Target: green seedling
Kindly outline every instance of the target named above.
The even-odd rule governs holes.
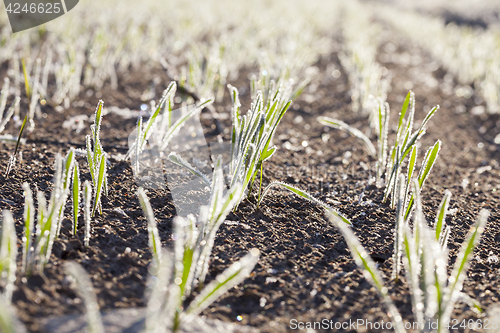
[[[38,209],[35,239],[33,243],[32,235],[34,216],[34,207],[32,194],[28,184],[23,184],[25,199],[25,204],[23,248],[25,252],[23,259],[23,265],[25,274],[30,275],[34,270],[41,272],[48,261],[52,250],[53,243],[56,238],[57,230],[61,216],[60,211],[64,204],[66,199],[64,195],[65,190],[63,171],[65,164],[60,154],[56,154],[54,184],[49,203],[47,204],[45,196],[41,191],[37,192]]]
[[[39,92],[38,94],[39,86],[39,82],[41,71],[41,59],[37,58],[35,62],[35,71],[33,79],[33,87],[31,91],[30,92],[31,97],[28,97],[29,101],[30,101],[28,114],[29,116],[29,123],[30,127],[29,128],[31,132],[33,130],[35,125],[34,120],[36,105],[39,99]]]
[[[0,332],[5,333],[26,333],[27,331],[23,325],[20,322],[15,314],[14,309],[10,303],[0,294]]]
[[[2,287],[3,291],[0,295],[3,296],[4,301],[10,304],[16,278],[16,269],[17,247],[17,239],[15,231],[15,225],[14,220],[10,211],[4,211],[2,221],[0,232],[0,287]]]
[[[34,119],[36,103],[37,103],[39,96],[38,92],[39,82],[41,70],[41,61],[38,57],[35,62],[35,71],[33,79],[32,86],[30,84],[30,78],[24,57],[21,60],[24,79],[26,96],[29,103],[28,117],[29,129],[30,132],[34,130],[35,124]]]
[[[394,235],[394,244],[393,267],[393,271],[392,278],[397,282],[399,279],[399,273],[401,269],[401,262],[403,242],[403,229],[405,221],[404,219],[405,197],[405,187],[406,183],[404,175],[401,175],[400,174],[396,192],[397,196],[396,215],[396,219]]]
[[[20,129],[20,130],[16,144],[16,147],[14,152],[15,153],[10,156],[5,175],[5,178],[8,178],[10,172],[14,166],[16,161],[16,157],[20,143],[25,141],[23,140],[25,139],[21,139],[21,137],[25,127],[27,119],[27,115],[24,120]],[[19,99],[17,98],[16,97],[17,104],[19,103]]]
[[[277,148],[272,143],[272,139],[279,123],[290,106],[292,101],[287,99],[292,93],[290,85],[281,85],[270,90],[266,104],[262,92],[258,92],[254,98],[250,109],[244,117],[240,113],[241,104],[238,95],[238,90],[230,85],[228,85],[231,95],[233,105],[231,114],[233,123],[231,133],[230,158],[228,165],[228,177],[230,190],[240,186],[244,191],[232,191],[235,193],[239,192],[235,209],[243,199],[246,190],[250,194],[257,175],[260,169],[259,202],[261,193],[263,167],[263,163],[273,155]],[[169,155],[169,161],[186,168],[193,174],[203,178],[205,182],[209,183],[208,178],[174,152]]]
[[[61,201],[62,199],[62,204],[59,211],[59,216],[57,228],[56,237],[57,238],[59,237],[63,219],[64,219],[64,211],[66,204],[67,198],[70,192],[71,180],[74,172],[75,166],[75,152],[73,148],[71,148],[68,153],[64,161],[64,169],[62,175],[63,179],[62,186],[63,186],[62,190],[62,194]]]
[[[422,165],[417,178],[418,179],[419,187],[420,189],[424,185],[425,181],[430,173],[431,170],[436,161],[439,151],[441,147],[441,141],[438,140],[433,147],[429,148],[425,155]],[[409,219],[413,205],[413,195],[412,195],[408,204],[406,208],[405,219]],[[410,160],[409,168],[412,166],[412,161]]]
[[[90,235],[91,212],[91,205],[92,187],[90,183],[86,180],[83,185],[83,192],[84,208],[84,212],[85,230],[84,243],[85,247],[89,247]]]
[[[386,185],[384,193],[384,202],[390,196],[392,196],[391,203],[391,207],[394,207],[396,198],[395,191],[396,184],[404,162],[407,156],[414,152],[416,158],[415,146],[418,142],[425,132],[426,126],[431,118],[439,108],[439,106],[432,108],[428,113],[417,130],[413,132],[414,117],[415,111],[415,100],[413,92],[410,91],[405,100],[399,118],[395,142],[391,150],[391,155],[386,167]],[[430,151],[428,151],[424,159],[423,166],[419,175],[422,186],[429,173],[434,163],[441,145],[439,140]],[[410,161],[410,168],[413,168],[415,161]],[[404,218],[408,217],[409,211],[408,211]],[[411,211],[411,204],[409,208]]]
[[[24,77],[25,86],[25,90],[27,98],[30,99],[31,97],[31,92],[29,80],[29,76],[28,74],[26,65],[25,60],[23,57],[21,60],[22,65],[22,69]]]
[[[24,208],[24,219],[23,252],[22,269],[23,273],[26,273],[33,254],[31,250],[33,240],[32,239],[33,232],[35,224],[35,207],[31,190],[28,183],[23,183],[22,186],[24,194],[25,201]]]
[[[437,212],[434,225],[435,235],[436,239],[440,244],[442,248],[446,248],[450,232],[450,226],[445,225],[445,220],[448,213],[448,208],[451,197],[451,192],[448,190],[446,190]]]
[[[249,189],[250,193],[258,171],[260,168],[261,180],[259,186],[259,197],[261,193],[263,168],[263,163],[273,155],[277,148],[272,143],[273,136],[281,120],[291,104],[291,100],[288,98],[292,95],[291,85],[275,85],[269,90],[267,99],[264,103],[264,97],[261,91],[258,91],[254,98],[252,98],[252,106],[245,116],[240,115],[241,102],[239,101],[238,90],[230,85],[228,85],[231,95],[233,105],[231,114],[232,118],[231,144],[229,168],[229,176],[230,188],[234,186],[238,183],[245,189]],[[241,197],[237,203],[241,202]]]
[[[94,189],[93,194],[93,200],[92,217],[94,217],[97,210],[102,216],[102,206],[101,201],[103,195],[107,195],[108,191],[107,180],[107,158],[100,141],[100,128],[102,121],[102,115],[103,101],[100,100],[96,109],[94,123],[91,127],[92,135],[87,135],[86,137],[87,159]]]
[[[408,203],[406,190],[407,182],[404,175],[400,175],[397,186],[396,223],[394,241],[395,239],[393,263],[393,278],[397,281],[399,278],[399,273],[402,267],[401,267],[404,238],[404,227],[407,223],[408,220],[404,214],[407,208]],[[438,242],[442,249],[446,249],[448,239],[450,232],[450,226],[445,226],[445,221],[451,196],[451,192],[446,190],[442,201],[437,211],[434,226],[435,241]],[[418,229],[421,224],[421,218],[423,220],[422,207],[417,208],[420,215],[416,216],[415,218],[418,223],[415,222],[414,227],[415,233],[418,234]],[[412,196],[418,197],[417,202],[421,207],[420,191],[420,187],[414,187]],[[415,184],[419,184],[418,180],[414,180]]]
[[[376,183],[377,187],[381,187],[382,183],[382,177],[386,169],[387,160],[388,140],[388,132],[390,115],[390,111],[389,104],[379,101],[374,107],[378,110],[377,115],[377,131],[378,135],[377,144],[377,152],[378,154],[376,166]]]
[[[436,231],[427,226],[420,201],[418,181],[413,181],[416,205],[413,233],[405,222],[404,231],[404,254],[403,259],[412,297],[413,312],[418,321],[424,323],[426,328],[430,322],[438,322],[437,333],[448,332],[448,326],[452,312],[458,299],[464,301],[475,307],[480,309],[479,304],[461,291],[472,254],[479,240],[487,222],[489,212],[483,209],[479,214],[476,222],[470,231],[460,250],[450,276],[447,275],[449,258],[448,251],[441,240],[447,237],[445,228],[436,238]],[[443,202],[438,211],[438,215],[445,215],[444,211],[449,195],[445,195]]]
[[[374,110],[373,114],[377,114],[376,129],[378,134],[377,143],[377,149],[366,135],[357,129],[339,120],[326,117],[319,117],[318,121],[324,125],[345,130],[362,140],[370,155],[377,156],[376,169],[376,183],[378,187],[382,186],[382,177],[385,171],[385,179],[384,202],[391,196],[391,207],[394,208],[397,199],[396,190],[396,184],[404,163],[408,165],[407,185],[405,189],[405,199],[409,190],[411,178],[415,169],[417,154],[417,144],[419,140],[423,135],[427,124],[439,107],[437,106],[430,110],[417,130],[413,132],[414,117],[415,111],[415,100],[413,92],[410,91],[406,97],[399,117],[395,142],[391,149],[391,155],[388,157],[387,143],[390,113],[389,105],[378,100],[374,101]],[[439,140],[424,161],[420,176],[423,183],[427,177],[435,161],[441,145]],[[404,217],[407,218],[411,210],[412,203]]]
[[[186,272],[193,271],[197,263],[189,260],[193,256],[200,253],[194,249],[190,248],[186,243],[182,244],[185,237],[175,242],[181,244],[173,246],[177,249],[173,257],[177,265],[174,265],[171,259],[172,255],[166,252],[162,255],[162,262],[156,272],[156,278],[152,287],[146,320],[146,332],[175,332],[180,329],[184,321],[188,321],[191,316],[199,314],[218,298],[230,289],[241,282],[249,275],[259,258],[259,250],[253,249],[241,259],[233,264],[206,286],[202,288],[200,292],[187,306],[183,307],[184,300],[188,297],[183,295],[182,289],[191,281],[181,280],[185,276]],[[175,231],[180,232],[184,228],[179,220]],[[192,279],[192,275],[188,275],[188,279]],[[182,266],[182,270],[175,269]],[[176,284],[180,280],[181,285]]]

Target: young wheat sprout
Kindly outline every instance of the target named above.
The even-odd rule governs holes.
[[[149,246],[152,251],[154,259],[156,263],[160,263],[162,259],[161,242],[158,231],[154,215],[151,206],[147,197],[146,193],[143,188],[139,188],[137,192],[139,199],[141,207],[146,216],[148,223]]]
[[[94,217],[97,210],[102,215],[102,206],[101,202],[103,194],[107,195],[108,191],[107,182],[107,155],[104,151],[100,139],[100,129],[102,121],[103,100],[100,100],[96,109],[94,123],[91,127],[92,135],[87,135],[86,138],[87,161],[91,175],[93,187],[93,200],[92,217]]]
[[[424,135],[428,122],[439,108],[439,106],[432,108],[428,113],[417,130],[413,131],[415,108],[415,98],[413,92],[410,91],[406,97],[400,115],[396,133],[396,139],[391,151],[390,157],[386,166],[386,181],[384,193],[384,202],[391,195],[391,207],[394,208],[396,200],[396,184],[404,162],[407,156],[411,160],[408,164],[409,168],[409,174],[413,172],[417,152],[415,150],[419,139]],[[441,144],[439,139],[434,146],[428,150],[424,159],[419,175],[419,181],[422,186],[436,160]],[[408,218],[412,205],[411,200],[404,218]]]
[[[291,104],[292,88],[289,82],[285,85],[281,84],[278,85],[273,81],[267,95],[268,97],[265,101],[262,91],[257,91],[256,95],[252,97],[252,104],[250,109],[243,117],[240,113],[241,104],[239,100],[239,95],[238,90],[230,85],[228,85],[231,95],[233,107],[231,112],[232,118],[231,144],[229,170],[229,178],[230,188],[240,183],[244,190],[249,189],[249,195],[258,172],[260,168],[261,179],[259,185],[259,198],[261,193],[263,168],[263,163],[273,155],[277,148],[272,143],[273,136],[281,120]],[[238,205],[243,198],[238,199]]]
[[[35,125],[34,121],[35,111],[39,97],[39,82],[41,70],[41,59],[37,58],[35,62],[35,72],[33,80],[33,88],[31,92],[30,90],[31,97],[29,105],[29,113],[28,111],[29,119],[29,123],[30,125],[29,130],[31,131],[33,130]]]
[[[24,120],[20,129],[20,130],[16,144],[16,146],[13,154],[9,157],[9,161],[7,167],[5,175],[5,178],[8,178],[10,172],[14,166],[15,165],[17,152],[19,148],[20,143],[24,141],[21,138],[23,132],[25,128],[25,126],[27,122],[27,116],[25,116]]]
[[[397,200],[396,185],[406,159],[408,156],[408,173],[407,177],[408,181],[405,190],[405,201],[409,191],[411,178],[415,168],[418,149],[417,148],[418,141],[423,136],[427,124],[439,107],[437,106],[430,110],[417,130],[413,131],[415,108],[415,97],[411,90],[407,95],[400,113],[395,142],[391,149],[391,153],[388,159],[387,142],[390,110],[389,105],[381,100],[376,100],[373,104],[373,114],[377,113],[377,125],[376,127],[378,135],[377,143],[378,149],[373,145],[369,138],[360,131],[339,120],[326,117],[318,117],[318,121],[324,125],[345,130],[362,140],[371,156],[377,155],[376,170],[376,183],[378,187],[382,186],[382,176],[385,171],[385,180],[384,201],[391,197],[391,207],[394,208]],[[419,176],[422,186],[435,162],[442,143],[438,140],[432,148],[428,150],[420,171]],[[413,204],[410,198],[410,204],[407,208],[405,218],[408,218]]]
[[[11,299],[14,288],[14,284],[16,277],[17,240],[14,220],[10,211],[4,211],[2,221],[0,232],[0,286],[3,290],[3,295],[0,293],[8,304],[10,304]]]
[[[259,251],[254,249],[239,261],[233,264],[208,285],[204,286],[205,278],[208,272],[210,254],[212,250],[217,231],[227,215],[236,203],[242,188],[238,186],[230,190],[224,195],[224,187],[221,160],[219,156],[211,185],[210,203],[208,207],[203,206],[200,211],[200,217],[198,223],[192,214],[185,218],[179,216],[174,219],[174,229],[173,236],[175,240],[173,255],[161,252],[161,245],[153,212],[144,190],[140,187],[138,194],[141,206],[148,220],[149,245],[153,254],[153,271],[157,278],[153,284],[146,321],[146,332],[176,332],[181,326],[183,321],[189,320],[189,316],[198,314],[228,290],[245,279],[258,261]],[[201,291],[187,307],[183,306],[184,300],[189,299],[192,292],[196,288]]]
[[[400,175],[398,181],[396,194],[398,195],[396,210],[396,221],[394,235],[395,244],[394,242],[393,271],[392,278],[397,282],[399,279],[399,274],[401,267],[402,239],[403,240],[404,215],[405,195],[405,187],[406,181],[404,175]]]
[[[62,186],[62,192],[61,196],[62,204],[59,211],[59,215],[56,236],[57,239],[59,237],[63,219],[64,219],[64,211],[66,204],[67,198],[69,194],[70,190],[71,180],[72,178],[75,160],[75,152],[73,148],[71,148],[68,153],[65,159],[64,164],[64,170],[62,175],[63,179]]]

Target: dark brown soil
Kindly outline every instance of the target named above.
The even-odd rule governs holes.
[[[373,322],[389,321],[379,296],[358,270],[341,235],[327,220],[321,208],[275,188],[266,198],[260,210],[256,210],[253,199],[243,202],[237,212],[228,216],[232,223],[224,224],[219,231],[212,257],[209,275],[210,280],[254,247],[261,251],[261,258],[250,277],[202,313],[208,317],[254,326],[265,332],[284,332],[290,330],[290,319],[307,322],[329,320],[336,322],[363,319]],[[432,120],[422,141],[420,155],[439,138],[443,146],[437,163],[423,190],[424,210],[430,222],[446,188],[453,192],[451,207],[457,212],[446,221],[453,227],[449,243],[451,263],[480,209],[487,208],[492,212],[484,235],[471,263],[464,291],[487,308],[498,301],[500,290],[499,274],[500,230],[498,210],[500,186],[499,147],[492,140],[500,131],[499,116],[475,115],[470,112],[475,105],[484,105],[475,93],[468,99],[456,96],[453,91],[458,82],[427,54],[386,29],[384,33],[386,41],[379,51],[380,63],[387,68],[393,79],[388,100],[395,118],[407,92],[404,85],[410,81],[416,96],[418,122],[433,105],[439,104],[441,108]],[[336,54],[320,59],[317,64],[322,75],[294,104],[284,117],[274,139],[279,150],[265,166],[264,183],[279,180],[297,185],[336,207],[353,221],[353,230],[384,273],[387,285],[405,320],[412,321],[411,304],[406,282],[395,284],[389,279],[392,267],[393,236],[395,213],[382,200],[382,190],[369,183],[374,174],[374,161],[368,156],[359,140],[340,131],[325,128],[316,121],[317,116],[324,115],[336,117],[368,133],[368,122],[366,116],[352,113],[348,84],[344,71],[338,80],[331,76],[332,65],[341,70]],[[50,262],[40,276],[18,277],[13,299],[18,315],[31,332],[43,333],[40,323],[43,318],[83,312],[83,305],[65,278],[62,267],[65,261],[73,260],[83,265],[91,277],[101,310],[105,312],[117,308],[142,307],[151,257],[147,239],[147,226],[135,194],[137,188],[129,163],[111,158],[109,173],[109,196],[103,200],[103,215],[95,218],[89,248],[83,247],[83,229],[79,229],[77,237],[72,238],[69,205],[60,238],[56,241]],[[21,185],[25,181],[48,194],[51,188],[54,159],[56,152],[64,153],[71,147],[83,147],[98,99],[104,99],[105,105],[138,110],[143,102],[139,98],[157,76],[161,82],[155,89],[157,100],[170,81],[160,68],[152,68],[120,75],[120,88],[115,92],[106,85],[100,92],[84,91],[69,110],[59,113],[49,105],[42,107],[43,118],[37,120],[35,131],[26,136],[27,144],[21,147],[22,155],[8,179],[2,176],[15,145],[0,143],[0,209],[10,209],[15,216],[18,238],[22,237],[23,200]],[[127,137],[137,121],[110,114],[104,117],[101,133],[104,148],[110,155],[127,152]],[[171,224],[175,209],[168,190],[149,191],[163,245],[171,246]],[[484,319],[486,314],[479,314],[463,303],[457,303],[453,319]],[[61,126],[69,116],[88,115],[84,130],[79,133]],[[214,140],[212,122],[207,113],[203,117],[208,140]],[[228,95],[216,106],[217,112],[228,113],[230,102]],[[248,87],[246,70],[238,82],[229,82],[239,88]],[[80,162],[83,178],[90,179],[84,158]],[[243,110],[249,107],[248,88],[242,96]],[[429,77],[438,81],[435,87],[428,86]],[[11,125],[5,132],[15,134],[18,130]],[[227,120],[222,122],[226,128],[231,124]]]

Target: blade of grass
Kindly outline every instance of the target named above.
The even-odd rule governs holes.
[[[275,186],[279,186],[284,188],[301,197],[309,201],[319,205],[326,209],[331,214],[336,216],[340,219],[345,223],[351,225],[350,221],[346,218],[340,213],[330,206],[322,201],[314,197],[310,194],[291,185],[281,182],[275,181],[268,185],[263,192],[261,198],[261,202],[271,188]],[[260,202],[257,204],[260,205]]]
[[[396,145],[398,144],[400,136],[401,136],[402,132],[404,119],[406,115],[406,113],[410,104],[410,101],[414,99],[414,95],[412,91],[409,91],[407,95],[403,104],[402,109],[400,113],[397,130],[397,134]]]
[[[5,210],[3,213],[2,225],[0,236],[0,284],[3,288],[3,295],[7,303],[10,304],[13,291],[15,287],[14,285],[16,278],[16,268],[17,246],[17,239],[15,229],[15,223],[12,215],[10,211]]]
[[[147,219],[148,223],[148,243],[154,259],[157,264],[160,264],[162,259],[161,241],[159,235],[153,211],[148,198],[144,189],[140,187],[137,192],[141,208],[142,208],[143,212]]]
[[[193,116],[199,112],[204,108],[207,107],[213,103],[213,99],[209,99],[209,100],[201,102],[202,103],[197,104],[195,108],[185,114],[172,125],[165,134],[162,139],[162,144],[160,148],[161,151],[165,150],[171,140],[175,134],[184,124],[188,120]]]
[[[0,332],[5,333],[25,333],[27,332],[24,326],[20,322],[17,318],[14,312],[15,308],[10,305],[0,293]]]
[[[443,228],[445,225],[445,221],[448,210],[449,203],[451,198],[451,192],[448,190],[446,190],[437,212],[434,227],[436,240],[440,240],[442,236]]]
[[[75,159],[75,165],[73,175],[72,199],[73,207],[73,224],[72,235],[76,235],[77,230],[78,226],[78,220],[80,200],[80,175],[78,162]]]
[[[404,212],[406,181],[404,174],[400,174],[398,181],[396,193],[397,193],[396,218],[394,241],[393,272],[392,278],[397,282],[399,279],[399,273],[401,269],[401,263],[403,244],[404,217]]]
[[[140,174],[140,156],[142,149],[141,138],[143,134],[142,131],[142,127],[143,118],[139,117],[137,124],[137,130],[135,144],[135,150],[130,150],[135,153],[135,163],[134,168],[135,166],[135,172],[138,178]]]
[[[25,82],[25,87],[26,95],[28,99],[29,100],[31,96],[31,91],[30,86],[29,79],[25,62],[25,60],[23,57],[21,60],[23,73]]]
[[[188,308],[185,311],[186,314],[198,314],[231,288],[243,281],[250,273],[259,259],[259,250],[253,249],[239,261],[233,264],[221,274],[216,277],[215,280],[208,284],[190,304]]]
[[[412,148],[408,164],[407,181],[406,185],[405,192],[404,204],[403,209],[406,209],[407,198],[409,190],[410,190],[411,182],[414,172],[416,165],[417,157],[418,153],[418,149],[416,145],[415,144]]]
[[[423,310],[424,306],[422,301],[423,293],[420,287],[420,266],[419,257],[417,251],[417,245],[409,227],[407,223],[405,223],[403,233],[403,244],[404,252],[403,261],[409,286],[411,291],[412,307],[413,313],[419,323],[424,321],[424,317]]]
[[[95,175],[94,154],[92,148],[91,141],[91,137],[90,135],[86,135],[86,143],[87,161],[89,166],[89,170],[91,175],[92,182],[95,187],[96,182]]]
[[[442,232],[440,236],[439,242],[442,248],[446,248],[447,247],[447,243],[450,235],[451,230],[450,226],[446,226],[446,227]]]
[[[370,140],[364,133],[340,120],[334,119],[327,117],[318,117],[317,120],[322,124],[334,128],[336,128],[347,131],[364,142],[366,149],[367,147],[368,153],[372,156],[376,156],[376,149]]]
[[[90,235],[91,209],[91,205],[92,187],[90,183],[86,180],[83,185],[84,214],[85,226],[85,231],[84,242],[85,248],[89,246]]]
[[[352,231],[342,219],[332,214],[328,214],[330,220],[341,232],[350,250],[351,254],[357,265],[361,270],[366,280],[372,284],[376,289],[381,297],[388,311],[388,314],[392,322],[394,328],[396,332],[405,332],[402,318],[394,304],[388,292],[388,290],[385,286],[382,278],[374,262],[370,256],[360,243]]]

